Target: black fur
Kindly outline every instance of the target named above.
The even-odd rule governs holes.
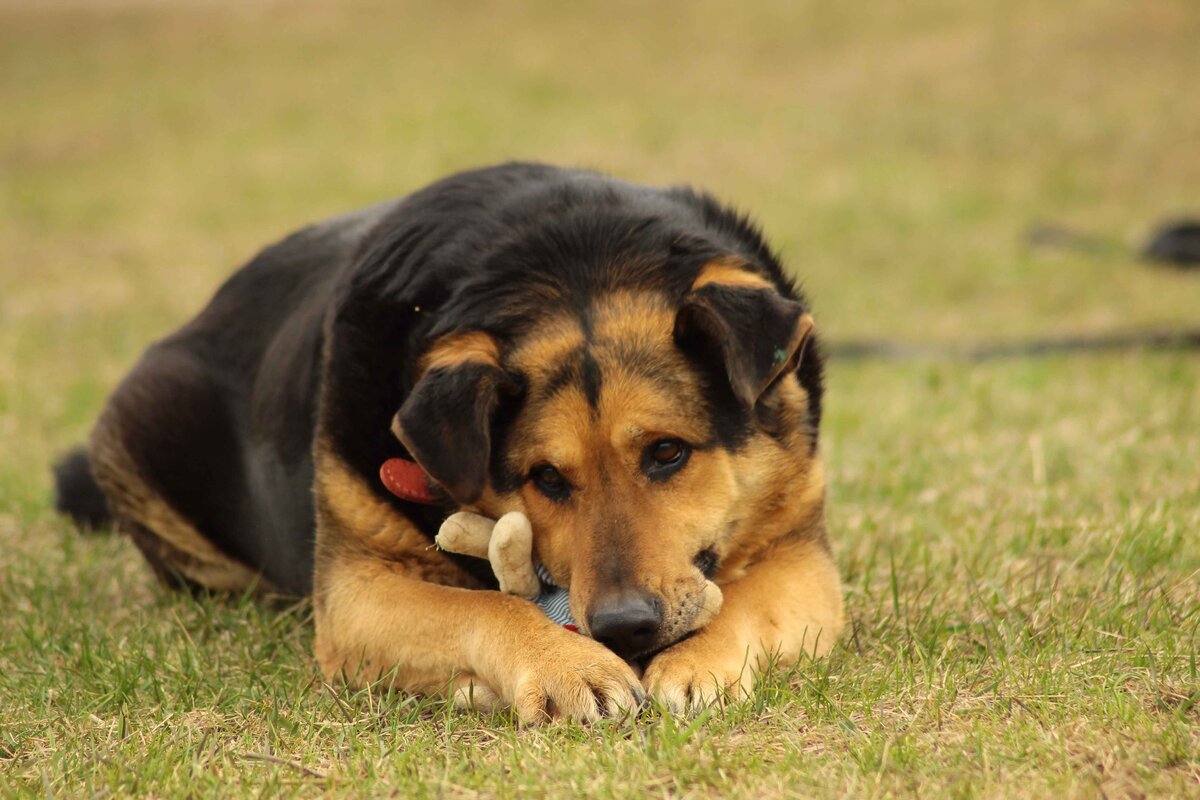
[[[66,454],[54,465],[55,491],[55,509],[71,517],[80,528],[87,530],[95,530],[107,527],[111,522],[111,515],[104,495],[93,476],[85,449],[79,446]]]
[[[503,394],[514,395],[519,387],[498,367],[476,363],[468,363],[452,368],[431,369],[410,393],[400,409],[398,419],[405,434],[409,451],[454,499],[464,504],[476,501],[485,487],[492,448],[492,418]]]
[[[676,340],[685,348],[695,339],[704,340],[696,344],[724,365],[733,391],[745,407],[752,408],[792,355],[788,346],[804,309],[799,303],[787,300],[768,290],[708,284],[690,294],[680,310],[675,331]]]
[[[456,331],[485,330],[504,342],[519,335],[548,313],[577,312],[585,324],[588,305],[597,292],[621,287],[660,291],[679,305],[705,263],[728,253],[749,261],[800,309],[803,300],[758,232],[746,220],[689,188],[654,189],[590,173],[533,164],[510,164],[453,176],[402,199],[311,226],[263,251],[229,280],[194,321],[150,349],[113,397],[110,410],[119,415],[128,448],[157,491],[223,551],[258,569],[278,587],[299,593],[311,590],[313,559],[312,443],[319,437],[378,493],[432,537],[451,505],[423,506],[396,499],[379,484],[378,469],[387,458],[410,455],[389,430],[398,410],[427,425],[428,437],[411,442],[460,498],[477,493],[484,473],[450,454],[440,463],[435,442],[459,412],[474,427],[483,408],[493,411],[492,454],[504,449],[509,423],[523,397],[520,385],[496,383],[488,397],[467,393],[454,380],[414,392],[419,357],[435,337]],[[689,353],[708,380],[712,409],[723,442],[737,443],[751,420],[705,351]],[[810,398],[812,430],[816,431],[821,407],[821,362],[813,341],[797,373]],[[495,457],[487,469],[498,488],[511,488],[518,480]],[[462,559],[475,574],[487,575],[486,563]],[[584,353],[580,371],[600,391]],[[477,430],[459,443],[468,448],[478,443]]]

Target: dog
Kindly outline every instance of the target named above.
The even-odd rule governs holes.
[[[824,520],[825,479],[817,443],[822,406],[822,360],[809,308],[758,231],[746,219],[690,188],[649,188],[584,171],[517,163],[459,173],[405,197],[305,228],[260,252],[228,280],[196,318],[149,349],[107,401],[87,444],[58,465],[58,507],[93,525],[109,515],[166,583],[208,591],[266,591],[313,596],[316,659],[326,678],[427,694],[470,695],[512,708],[523,723],[562,718],[585,722],[634,710],[649,697],[680,711],[748,689],[764,667],[827,653],[843,627],[842,596]],[[440,551],[431,545],[442,520],[461,509],[493,518],[519,510],[532,523],[535,555],[557,585],[567,587],[578,634],[554,624],[531,602],[500,592],[485,562]],[[710,578],[724,602],[712,622],[693,632]],[[400,464],[398,493],[379,478],[384,463]]]

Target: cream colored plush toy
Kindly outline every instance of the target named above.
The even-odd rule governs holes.
[[[555,585],[547,572],[534,562],[532,551],[532,531],[528,519],[521,512],[511,512],[495,520],[470,512],[458,512],[445,519],[435,539],[437,546],[446,551],[488,560],[499,583],[500,591],[529,599],[541,607],[552,620],[572,630],[576,630],[569,608],[569,596],[567,590]]]

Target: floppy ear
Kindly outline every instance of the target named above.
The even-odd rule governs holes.
[[[722,360],[735,396],[747,407],[753,408],[759,399],[782,375],[795,370],[803,356],[804,348],[813,327],[813,320],[801,304],[783,297],[773,289],[747,284],[705,283],[689,292],[677,314],[674,332],[676,343],[685,348],[699,345]]]
[[[450,340],[432,350],[425,371],[393,419],[392,431],[429,475],[461,504],[473,503],[482,494],[487,478],[491,447],[491,422],[502,392],[512,384],[511,380],[499,366],[494,343],[483,334],[470,334]],[[487,341],[480,347],[480,337]]]

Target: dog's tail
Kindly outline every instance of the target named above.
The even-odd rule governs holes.
[[[112,520],[107,501],[94,476],[85,447],[79,446],[66,453],[54,466],[55,490],[55,508],[60,512],[70,516],[82,530],[94,530],[110,527]]]

